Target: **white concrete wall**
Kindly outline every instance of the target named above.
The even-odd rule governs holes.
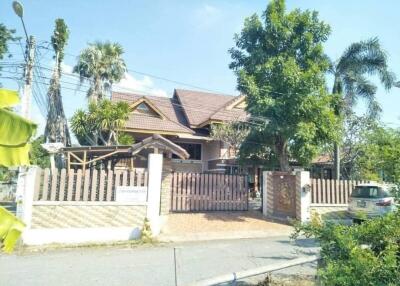
[[[120,241],[139,238],[145,217],[149,219],[150,224],[154,236],[159,235],[162,225],[160,210],[161,180],[162,174],[163,154],[149,154],[148,163],[148,185],[147,202],[143,204],[112,202],[57,202],[46,201],[33,202],[33,192],[37,179],[37,168],[33,167],[21,175],[18,182],[18,192],[19,196],[18,213],[27,226],[22,235],[23,244],[34,245],[56,243],[97,243],[113,241]]]

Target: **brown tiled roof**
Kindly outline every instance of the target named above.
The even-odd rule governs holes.
[[[189,124],[191,127],[195,127],[211,119],[211,116],[224,107],[236,97],[231,96],[211,93],[205,92],[194,91],[188,90],[176,89],[175,94],[180,102],[183,108]]]
[[[150,101],[153,105],[157,107],[166,118],[162,119],[157,117],[145,115],[141,114],[131,113],[126,124],[126,128],[140,129],[156,131],[161,131],[181,133],[189,133],[193,135],[194,131],[184,125],[185,121],[184,115],[178,110],[174,106],[172,98],[168,98],[152,96],[146,96],[134,94],[120,93],[114,92],[112,95],[112,101],[124,101],[130,103],[132,103],[144,97],[146,99]]]
[[[235,104],[235,103],[239,98],[240,97],[236,97],[222,107],[223,108],[221,108],[212,115],[211,114],[210,120],[221,121],[244,121],[246,120],[248,116],[247,112],[243,109],[235,108],[229,108],[230,106]]]
[[[173,132],[182,133],[195,133],[192,129],[200,126],[211,120],[219,121],[242,120],[246,120],[247,114],[243,109],[229,108],[233,104],[240,98],[232,96],[188,90],[176,89],[173,98],[162,97],[122,93],[115,91],[112,95],[112,101],[124,101],[129,103],[133,103],[143,97],[156,107],[167,119],[163,119],[147,115],[132,113],[126,125],[127,128],[141,129]]]

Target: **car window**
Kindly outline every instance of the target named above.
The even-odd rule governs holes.
[[[353,191],[351,195],[351,197],[360,198],[371,198],[371,199],[375,198],[379,198],[388,197],[388,194],[382,188],[373,186],[356,186]]]

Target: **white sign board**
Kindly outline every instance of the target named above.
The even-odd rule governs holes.
[[[129,186],[117,186],[116,189],[116,196],[115,201],[118,202],[130,202],[145,203],[147,200],[147,187]]]

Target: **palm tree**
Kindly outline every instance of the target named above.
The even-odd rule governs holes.
[[[350,45],[338,60],[332,63],[330,71],[334,76],[334,81],[332,93],[339,96],[339,103],[335,108],[337,116],[345,116],[350,113],[359,98],[364,99],[368,107],[368,115],[371,117],[377,117],[381,110],[380,106],[375,97],[377,87],[368,78],[368,76],[377,75],[386,90],[390,89],[395,84],[395,75],[388,70],[387,55],[381,47],[378,38],[373,38],[366,41],[361,41]],[[335,141],[334,146],[335,178],[340,180],[340,143]]]
[[[60,81],[61,75],[61,66],[64,56],[64,51],[69,35],[68,27],[66,25],[63,19],[56,19],[55,24],[55,28],[53,36],[51,37],[51,41],[55,54],[54,56],[55,64],[48,92],[48,111],[45,130],[46,141],[51,143],[60,142],[64,144],[64,146],[71,146],[71,141],[67,121],[64,111],[62,102]]]
[[[76,111],[71,119],[71,128],[75,135],[81,145],[92,145],[90,146],[104,145],[108,146],[113,145],[118,145],[121,133],[120,133],[129,117],[130,111],[129,105],[125,102],[120,101],[115,103],[107,99],[96,102],[90,102],[87,111],[79,109]]]
[[[96,102],[105,97],[107,93],[111,90],[112,84],[121,80],[126,70],[126,66],[122,57],[123,49],[121,45],[117,43],[105,42],[97,42],[90,45],[80,53],[77,64],[72,71],[79,74],[81,83],[88,81],[90,84],[90,88],[87,95],[90,101]]]

